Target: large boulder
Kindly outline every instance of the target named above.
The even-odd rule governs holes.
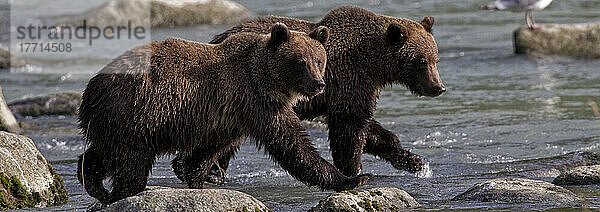
[[[600,22],[594,23],[568,24],[543,24],[541,29],[532,30],[526,27],[519,28],[514,33],[514,40],[515,52],[521,54],[549,54],[562,55],[586,58],[600,58]]]
[[[80,26],[85,19],[88,26],[97,26],[101,27],[112,26],[128,26],[130,20],[133,26],[152,26],[152,27],[197,25],[206,24],[235,24],[253,16],[246,8],[239,4],[229,0],[111,0],[105,4],[74,17],[69,16],[56,19],[66,25]]]
[[[9,209],[35,207],[42,207],[60,204],[66,202],[68,198],[62,179],[54,170],[49,163],[36,148],[32,140],[26,137],[0,131],[0,210]]]
[[[573,192],[561,187],[547,182],[520,178],[499,178],[476,184],[476,185],[465,192],[452,199],[458,201],[496,202],[513,203],[532,203],[547,207],[568,207],[579,206],[580,199]]]
[[[34,97],[16,101],[9,104],[10,109],[16,114],[22,116],[32,116],[32,117],[48,115],[76,115],[82,100],[82,93],[76,92],[70,92],[68,93],[62,93],[52,94],[44,96]]]
[[[363,191],[356,191],[352,190],[335,193],[320,201],[319,204],[309,210],[311,212],[319,212],[342,211],[354,212],[377,211],[398,211],[404,209],[420,207],[420,204],[406,192],[397,188],[392,188],[384,187],[382,188],[376,188]]]
[[[600,165],[594,165],[592,166],[581,166],[573,168],[573,169],[563,173],[554,179],[553,183],[557,185],[581,185],[600,184]]]
[[[0,131],[5,131],[15,133],[19,133],[20,131],[20,127],[13,114],[7,105],[2,92],[2,88],[0,86]]]
[[[170,211],[174,212],[181,211],[196,211],[201,212],[224,211],[234,211],[238,212],[249,211],[270,211],[265,205],[253,197],[247,194],[233,190],[219,189],[176,189],[160,187],[151,187],[150,190],[142,192],[137,195],[118,201],[106,207],[103,211],[107,212],[116,211],[114,212],[127,211]]]

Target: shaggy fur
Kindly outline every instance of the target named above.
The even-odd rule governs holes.
[[[320,22],[316,23],[290,18],[272,16],[251,20],[234,27],[215,37],[211,43],[220,43],[228,37],[240,32],[267,33],[270,25],[277,22],[285,23],[290,29],[308,32],[320,26],[328,27],[331,33],[329,42],[325,46],[328,58],[328,62],[324,79],[327,85],[324,93],[308,101],[299,103],[294,109],[300,119],[311,119],[318,116],[325,116],[328,123],[330,145],[335,166],[347,176],[357,175],[361,170],[361,157],[364,152],[375,155],[389,162],[397,169],[416,172],[423,168],[423,161],[419,156],[401,148],[400,142],[396,135],[382,127],[373,117],[379,93],[385,86],[393,84],[402,84],[415,94],[434,97],[446,91],[437,71],[438,51],[432,32],[433,18],[427,16],[420,23],[405,19],[379,15],[361,8],[347,6],[331,10]],[[226,156],[219,160],[220,167],[225,170],[231,156]],[[216,174],[222,173],[216,165],[211,173]],[[177,164],[181,159],[177,158],[173,163]],[[180,169],[176,164],[174,169]]]
[[[111,203],[142,191],[146,185],[148,175],[157,156],[166,154],[195,155],[183,161],[185,173],[183,177],[191,188],[201,188],[212,165],[219,157],[228,156],[247,137],[252,137],[277,163],[294,177],[308,185],[338,191],[357,187],[365,183],[369,174],[351,178],[345,176],[332,165],[319,156],[292,108],[297,100],[314,96],[322,92],[325,85],[322,78],[326,62],[326,53],[321,43],[326,41],[329,33],[325,27],[316,28],[310,35],[300,32],[290,32],[284,24],[272,24],[270,36],[250,33],[239,33],[224,40],[218,45],[200,43],[173,38],[140,46],[126,52],[102,69],[99,74],[91,79],[84,93],[79,115],[80,126],[91,147],[80,157],[78,176],[89,194],[104,203]],[[103,187],[102,180],[111,177],[113,189],[110,193]]]

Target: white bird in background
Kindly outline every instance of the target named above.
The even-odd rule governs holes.
[[[530,29],[537,29],[541,28],[540,26],[535,24],[533,17],[533,11],[543,10],[545,8],[553,1],[551,0],[496,0],[496,1],[487,5],[483,7],[483,9],[490,10],[507,10],[515,12],[521,12],[526,11],[526,20],[527,24]]]

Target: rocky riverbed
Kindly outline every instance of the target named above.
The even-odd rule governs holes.
[[[598,165],[596,157],[600,151],[600,125],[593,106],[600,102],[600,71],[600,60],[570,58],[565,60],[542,56],[541,58],[514,54],[513,31],[525,24],[521,14],[482,11],[478,8],[490,0],[406,1],[383,1],[355,1],[351,3],[382,14],[420,20],[426,15],[435,16],[434,34],[439,47],[439,71],[449,91],[441,97],[433,99],[416,97],[401,86],[388,87],[380,95],[375,118],[399,137],[403,146],[424,157],[428,162],[429,172],[417,176],[396,170],[389,164],[369,155],[363,156],[363,171],[375,174],[363,190],[385,187],[402,189],[421,205],[417,210],[448,210],[453,209],[476,210],[484,208],[503,210],[515,209],[532,210],[539,209],[541,205],[518,202],[509,203],[497,201],[451,201],[454,197],[481,183],[496,179],[517,178],[548,182],[576,167]],[[0,70],[0,83],[8,104],[30,98],[43,97],[57,93],[82,92],[88,80],[113,58],[122,53],[129,42],[95,41],[93,48],[86,44],[79,46],[77,54],[57,54],[25,57],[26,66]],[[206,186],[212,189],[228,189],[242,192],[252,196],[274,211],[307,211],[334,193],[307,187],[290,177],[250,142],[246,142],[232,162],[224,186]],[[40,152],[63,179],[69,199],[66,203],[42,209],[56,211],[83,211],[94,203],[94,199],[84,194],[75,176],[77,157],[86,147],[78,129],[76,115],[16,116],[23,134],[31,139]],[[239,4],[258,16],[274,14],[318,21],[330,9],[348,3],[347,1],[270,1],[238,0]],[[573,24],[600,21],[595,0],[555,1],[547,8],[536,14],[536,21],[541,24],[550,23]],[[80,15],[105,5],[109,0],[51,1],[30,0],[21,2],[25,4],[27,13],[45,17]],[[206,42],[213,36],[227,29],[230,25],[197,25],[152,27],[149,39],[160,40],[173,36]],[[170,167],[171,157],[158,158],[148,182],[152,185],[186,188],[173,174]],[[583,207],[600,208],[600,189],[597,184],[585,185],[560,185],[582,199]],[[321,156],[331,161],[326,127],[321,122],[307,130]],[[14,22],[27,18],[17,13],[12,13]]]

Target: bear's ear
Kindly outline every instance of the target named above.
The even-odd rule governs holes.
[[[309,34],[309,38],[310,37],[318,41],[323,44],[324,44],[328,41],[329,37],[329,30],[327,27],[323,26],[319,26],[319,27]]]
[[[397,24],[393,23],[389,25],[385,35],[386,37],[386,41],[390,43],[396,43],[405,40],[406,36],[404,32],[403,31],[402,27]]]
[[[420,23],[425,29],[427,32],[432,33],[432,28],[434,24],[434,18],[429,16],[425,16],[423,20]]]
[[[285,24],[281,23],[277,23],[272,26],[271,31],[269,42],[269,45],[273,46],[277,46],[285,42],[289,41],[290,37],[290,32],[288,28]]]

